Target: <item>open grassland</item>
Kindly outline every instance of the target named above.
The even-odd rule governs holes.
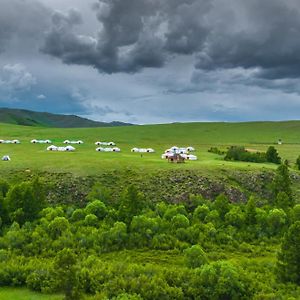
[[[0,155],[10,155],[12,162],[1,162],[1,170],[37,170],[53,172],[72,172],[79,175],[100,173],[105,170],[132,169],[140,170],[179,169],[194,169],[213,170],[221,168],[238,168],[242,169],[255,168],[276,168],[271,164],[257,164],[234,162],[225,162],[221,156],[206,152],[212,145],[225,150],[229,145],[239,145],[264,152],[268,146],[276,144],[278,139],[283,139],[283,145],[276,146],[283,159],[288,159],[293,164],[300,153],[300,121],[289,121],[287,122],[261,122],[239,123],[187,123],[106,128],[86,128],[66,129],[31,127],[2,124],[0,126],[0,139],[17,139],[21,140],[21,145],[0,144]],[[183,165],[172,165],[161,159],[161,155],[164,150],[174,145],[181,146],[194,146],[197,150],[198,161],[188,162]],[[46,152],[47,144],[31,144],[30,139],[51,139],[54,145],[61,146],[64,139],[75,140],[84,140],[84,145],[75,145],[76,151],[72,153]],[[95,141],[114,141],[121,149],[122,153],[103,153],[95,151]],[[130,149],[134,147],[150,147],[155,149],[157,153],[149,154],[145,153],[142,158],[139,153],[131,153]]]

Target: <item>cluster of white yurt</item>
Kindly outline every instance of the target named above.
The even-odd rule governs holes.
[[[58,147],[54,145],[50,145],[52,146],[47,147],[47,151],[55,151],[66,152],[64,151],[68,152],[72,152],[76,150],[74,147],[69,145],[70,146],[62,147]]]
[[[0,143],[3,144],[20,144],[20,141],[15,139],[16,140],[0,140]]]
[[[1,160],[4,161],[10,161],[11,160],[9,156],[8,155],[4,155]]]
[[[66,140],[62,143],[67,144],[83,144],[83,141],[81,140]]]
[[[105,147],[99,147],[95,149],[97,150],[95,151],[102,152],[121,152],[121,149],[117,147],[112,147],[114,148],[108,147],[103,148]]]
[[[197,156],[191,154],[189,153],[195,151],[195,148],[191,146],[187,147],[180,147],[174,146],[166,150],[164,154],[162,154],[161,158],[164,159],[172,158],[175,154],[179,154],[182,157],[187,160],[196,160],[198,159]]]
[[[41,140],[34,139],[30,141],[32,142],[30,143],[37,144],[51,144],[52,142],[52,141],[48,139],[46,140]]]
[[[131,152],[142,153],[155,153],[155,150],[151,148],[133,148],[132,147]]]
[[[113,146],[117,145],[113,142],[104,142],[98,141],[94,143],[96,144],[94,145],[98,145],[101,146],[99,145],[106,146]]]

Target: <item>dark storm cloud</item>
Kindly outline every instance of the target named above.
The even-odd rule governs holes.
[[[46,37],[46,42],[42,50],[46,53],[62,59],[66,63],[90,65],[102,72],[108,73],[123,72],[136,72],[147,67],[161,67],[175,55],[195,55],[195,68],[203,70],[229,69],[240,67],[247,69],[256,68],[260,70],[255,76],[270,79],[288,77],[298,77],[300,72],[300,13],[296,0],[283,1],[279,0],[252,0],[248,1],[230,0],[226,1],[216,0],[115,0],[100,0],[93,6],[100,25],[98,35],[94,36],[81,35],[77,33],[75,26],[78,22],[73,22],[70,15],[62,15],[52,19],[52,26]]]
[[[206,41],[205,49],[198,54],[198,60],[196,67],[200,69],[211,70],[222,68],[233,68],[237,67],[250,68],[259,68],[260,72],[256,76],[271,79],[289,77],[298,77],[300,74],[300,38],[300,15],[299,6],[296,1],[264,0],[266,1],[252,0],[243,2],[235,1],[230,1],[228,7],[220,7],[211,14],[219,21],[215,23]]]
[[[100,27],[97,37],[90,37],[77,34],[72,23],[68,22],[61,28],[53,19],[53,25],[47,36],[45,45],[42,49],[43,52],[60,58],[66,63],[84,64],[92,66],[105,73],[125,72],[132,73],[147,67],[159,68],[163,66],[171,54],[190,54],[200,49],[207,33],[207,29],[199,17],[209,10],[210,0],[163,1],[157,0],[148,1],[144,0],[100,0],[94,7]],[[63,17],[67,19],[68,15]]]
[[[44,32],[50,25],[50,19],[51,11],[39,2],[34,0],[0,0],[0,52],[4,51],[9,47],[11,42],[15,41],[21,44],[23,51],[25,47],[30,47],[32,48],[43,39]]]

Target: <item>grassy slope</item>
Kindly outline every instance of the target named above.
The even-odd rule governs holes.
[[[0,124],[0,139],[21,139],[22,145],[0,145],[0,155],[9,154],[13,160],[9,163],[1,162],[1,170],[25,169],[62,172],[69,171],[78,174],[93,174],[105,170],[112,170],[122,168],[133,168],[139,170],[173,169],[178,168],[183,169],[196,168],[200,169],[233,168],[259,168],[263,167],[274,168],[271,164],[254,164],[230,162],[224,162],[221,157],[207,152],[208,147],[215,146],[223,148],[233,144],[246,146],[260,150],[265,150],[270,145],[275,143],[279,138],[283,139],[284,144],[277,147],[282,157],[293,162],[300,153],[300,121],[291,121],[287,122],[225,123],[195,123],[137,126],[105,128],[78,128],[68,129],[27,127],[4,124]],[[164,150],[172,145],[197,147],[198,162],[189,162],[183,165],[170,165],[160,158]],[[61,145],[64,139],[82,139],[86,144],[76,146],[77,151],[73,153],[53,153],[45,151],[47,145],[32,145],[29,141],[34,138],[41,139],[51,138],[54,145]],[[122,149],[122,153],[102,153],[96,152],[94,142],[98,140],[107,141],[114,141]],[[129,152],[132,147],[151,147],[156,150],[156,154],[144,154],[142,159],[139,154]]]

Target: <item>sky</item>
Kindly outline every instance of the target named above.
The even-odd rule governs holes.
[[[139,124],[204,121],[243,121],[300,119],[300,0],[225,0],[0,0],[0,107],[21,108],[55,113],[74,114],[96,120],[109,122],[114,120]]]

